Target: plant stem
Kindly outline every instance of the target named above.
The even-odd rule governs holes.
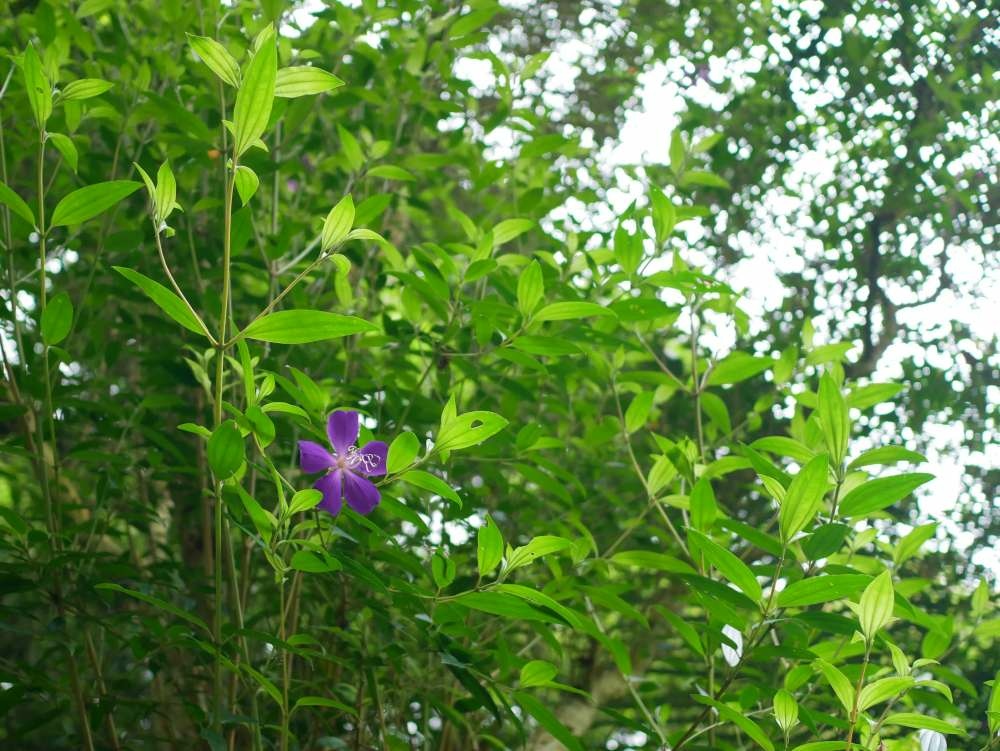
[[[847,751],[851,751],[856,722],[859,712],[860,693],[863,687],[867,668],[869,663],[872,645],[870,642],[866,647],[864,659],[858,681],[856,686],[853,704],[849,718],[849,727],[846,742]]]
[[[230,275],[232,211],[236,161],[234,157],[231,171],[227,174],[225,190],[223,251],[223,275],[219,333],[216,346],[216,368],[214,389],[213,416],[214,429],[218,428],[222,421],[222,398],[225,375],[226,336],[229,324]],[[225,527],[222,504],[223,481],[217,477],[215,483],[214,554],[213,558],[215,595],[214,603],[213,637],[217,651],[215,664],[214,687],[215,712],[214,723],[215,732],[221,733],[221,718],[223,699],[223,670],[221,648],[222,643],[221,634],[223,602],[222,592],[223,538]]]
[[[61,549],[60,528],[60,511],[58,503],[59,472],[59,459],[56,435],[48,344],[42,339],[42,363],[45,400],[45,412],[37,421],[39,459],[48,525],[53,550],[56,554]],[[44,130],[39,129],[36,178],[37,183],[39,250],[39,321],[44,314],[47,302],[46,246],[44,165],[45,139]],[[85,750],[93,751],[94,745],[88,717],[86,701],[82,690],[76,656],[66,643],[71,689],[79,716],[80,727]],[[57,570],[54,582],[54,597],[59,618],[65,629],[65,608],[63,602],[61,572]],[[49,482],[44,427],[48,421],[51,458],[52,482]]]
[[[280,740],[280,751],[287,751],[289,732],[289,685],[290,679],[288,667],[288,655],[285,647],[286,637],[287,604],[285,594],[285,578],[282,574],[280,585],[280,593],[281,609],[279,625],[279,636],[282,643],[281,649],[282,679],[282,720]]]

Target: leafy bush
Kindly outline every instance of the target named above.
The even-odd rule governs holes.
[[[493,5],[332,6],[298,29],[280,4],[41,2],[0,22],[13,63],[0,103],[2,236],[7,261],[3,343],[6,394],[0,553],[3,569],[2,736],[8,748],[249,748],[653,748],[940,749],[994,747],[1000,726],[995,610],[987,581],[949,580],[920,564],[934,523],[899,530],[913,492],[932,479],[911,447],[858,439],[865,415],[897,397],[900,386],[847,378],[850,344],[818,342],[808,324],[787,344],[759,336],[733,285],[680,252],[683,226],[709,214],[697,197],[728,185],[710,166],[716,138],[672,138],[670,184],[654,184],[608,229],[589,230],[554,211],[573,199],[588,207],[600,199],[569,168],[585,147],[546,130],[545,117],[509,98],[482,101],[454,71],[462,49],[482,46]],[[511,159],[495,160],[473,126],[479,113],[490,130],[507,121],[525,136]],[[504,76],[522,86],[541,63],[532,58]],[[737,332],[729,352],[716,344],[723,331]]]

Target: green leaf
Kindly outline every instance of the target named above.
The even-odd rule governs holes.
[[[387,458],[387,473],[392,474],[400,472],[411,465],[419,452],[420,446],[420,440],[411,432],[407,431],[398,435],[389,446]]]
[[[567,538],[551,535],[541,535],[530,540],[526,545],[517,547],[511,551],[509,559],[506,563],[505,571],[509,572],[531,563],[535,560],[548,554],[563,551],[573,546]]]
[[[913,685],[915,680],[911,677],[888,677],[873,682],[863,687],[858,698],[858,710],[863,711],[877,704],[896,696]]]
[[[749,738],[766,751],[774,751],[774,745],[758,725],[747,717],[731,707],[707,696],[693,695],[692,699],[715,709],[721,718],[739,727]]]
[[[501,561],[503,552],[503,540],[501,532],[492,518],[487,514],[485,522],[477,531],[477,563],[480,579],[490,575]]]
[[[675,129],[671,135],[669,150],[669,159],[671,169],[675,176],[679,176],[684,165],[686,157],[686,150],[683,138],[679,129]]]
[[[828,602],[846,597],[852,596],[861,591],[872,581],[872,577],[862,574],[832,574],[811,577],[789,584],[777,597],[777,605],[781,608],[801,607]]]
[[[323,251],[328,251],[345,240],[350,232],[355,218],[355,207],[351,196],[347,194],[330,211],[325,220],[321,234],[321,247]]]
[[[40,327],[43,340],[45,344],[50,346],[60,343],[69,333],[72,326],[74,310],[71,300],[66,292],[60,292],[49,300],[41,315]]]
[[[787,490],[779,512],[779,523],[782,541],[786,544],[790,541],[811,522],[820,508],[828,485],[827,475],[829,463],[828,455],[822,454],[808,462],[792,480]]]
[[[942,720],[917,713],[909,712],[901,712],[892,714],[886,717],[883,724],[888,726],[897,725],[910,728],[932,730],[944,734],[954,734],[967,735],[966,731],[962,728]]]
[[[549,623],[558,622],[556,618],[545,613],[519,598],[504,593],[483,591],[481,592],[466,592],[455,597],[452,602],[472,609],[510,619],[519,619]]]
[[[278,97],[289,98],[320,94],[335,89],[344,85],[344,81],[331,73],[321,69],[310,66],[292,66],[277,70],[274,95]]]
[[[837,523],[828,523],[820,526],[807,538],[802,541],[802,548],[809,561],[815,561],[833,554],[839,550],[851,529],[848,525]]]
[[[520,672],[519,681],[522,688],[526,688],[548,684],[558,673],[557,668],[549,662],[542,660],[531,660],[522,667]]]
[[[480,444],[501,431],[508,425],[508,421],[501,416],[489,411],[473,411],[458,416],[448,422],[439,432],[435,446],[436,451],[451,451],[461,449]]]
[[[24,52],[22,63],[22,70],[26,89],[30,105],[39,131],[44,130],[45,124],[52,112],[52,92],[50,84],[42,68],[42,64],[33,45],[29,43]]]
[[[310,510],[317,506],[323,499],[322,492],[313,488],[301,490],[295,492],[289,504],[288,514],[290,515]]]
[[[310,310],[287,310],[276,312],[260,317],[243,330],[239,336],[266,342],[281,344],[301,344],[339,338],[355,334],[379,331],[378,327],[359,318],[324,311]]]
[[[154,200],[157,222],[161,223],[166,220],[175,208],[179,209],[176,199],[176,181],[168,161],[164,161],[160,166],[157,173],[157,181]]]
[[[221,43],[209,37],[199,36],[188,33],[187,36],[189,45],[201,61],[211,69],[223,82],[235,88],[239,86],[240,76],[240,70],[238,62]]]
[[[366,171],[366,177],[378,178],[408,182],[416,179],[413,174],[402,168],[395,165],[384,164],[373,167]]]
[[[282,693],[272,681],[247,663],[240,663],[239,668],[248,675],[251,676],[280,707],[284,706]]]
[[[364,164],[365,160],[364,154],[360,145],[356,138],[346,129],[342,125],[338,124],[337,129],[338,134],[344,156],[351,170],[356,171],[360,169]]]
[[[610,563],[619,566],[640,568],[669,573],[695,573],[694,569],[687,563],[673,556],[652,551],[637,550],[623,551],[615,554],[609,559]]]
[[[799,441],[783,436],[768,436],[755,441],[750,445],[755,450],[768,452],[788,457],[803,465],[807,463],[817,454]]]
[[[988,704],[988,725],[991,734],[996,734],[1000,729],[1000,672],[999,670],[994,678]]]
[[[886,465],[904,461],[916,463],[923,463],[927,461],[923,455],[905,448],[897,446],[883,446],[865,452],[852,461],[847,468],[851,470],[872,465]]]
[[[66,85],[61,92],[61,98],[67,101],[71,101],[87,99],[99,96],[114,87],[114,83],[102,79],[90,78],[85,78],[73,81]]]
[[[855,388],[848,395],[847,402],[848,406],[861,410],[888,401],[898,394],[903,388],[900,384],[890,383],[874,383]]]
[[[792,694],[782,688],[775,695],[773,703],[773,709],[776,721],[783,732],[787,733],[798,723],[798,705]]]
[[[109,8],[114,2],[114,0],[83,0],[76,9],[76,17],[82,19],[103,11]]]
[[[515,691],[513,699],[550,734],[569,751],[583,751],[584,747],[581,743],[563,723],[544,705],[534,697],[522,691]]]
[[[188,307],[181,298],[159,283],[131,269],[115,266],[113,269],[140,288],[152,301],[172,319],[190,331],[205,336],[209,335],[203,324],[193,315]]]
[[[846,712],[850,712],[853,710],[855,695],[855,691],[854,687],[846,676],[835,666],[821,659],[814,662],[814,666],[822,672],[833,689],[835,694],[841,703]]]
[[[490,21],[497,12],[497,8],[487,6],[473,11],[458,18],[448,31],[448,37],[451,39],[456,39],[474,32]]]
[[[698,185],[726,189],[730,189],[730,184],[723,178],[714,173],[704,170],[688,170],[681,177],[681,186]]]
[[[886,508],[906,497],[919,487],[934,479],[934,475],[926,473],[909,473],[870,480],[856,487],[844,496],[840,505],[840,510],[843,515],[849,517],[863,516]]]
[[[528,317],[534,310],[544,294],[544,282],[541,267],[537,260],[533,260],[523,271],[518,280],[517,293],[518,308],[523,317]]]
[[[234,176],[235,186],[241,200],[241,203],[245,206],[256,192],[259,185],[259,178],[253,170],[244,165],[239,165]]]
[[[500,222],[493,227],[492,231],[494,248],[498,247],[516,238],[522,234],[528,231],[535,226],[535,222],[528,219],[508,219]]]
[[[439,478],[427,472],[413,469],[400,476],[401,480],[415,486],[431,492],[454,503],[460,508],[462,507],[462,502],[460,497],[451,486]]]
[[[34,215],[27,203],[16,193],[4,183],[0,180],[0,203],[6,206],[17,215],[24,219],[30,226],[35,227],[36,223]]]
[[[51,142],[57,149],[74,172],[77,172],[78,166],[78,153],[75,143],[67,136],[60,133],[48,132],[46,136],[46,140]]]
[[[603,316],[614,317],[614,312],[598,304],[589,302],[557,302],[545,306],[535,316],[535,321],[555,321],[570,320],[596,316]]]
[[[705,657],[704,648],[696,630],[689,624],[667,608],[658,605],[653,607],[666,618],[691,650],[703,657]]]
[[[750,378],[772,367],[775,363],[771,358],[761,357],[755,357],[745,352],[736,351],[714,365],[708,376],[708,385],[719,385],[734,384]]]
[[[918,553],[923,544],[932,538],[937,530],[937,523],[930,523],[916,527],[909,533],[901,539],[897,545],[892,549],[893,560],[897,567]]]
[[[144,602],[153,606],[160,610],[167,612],[193,625],[203,629],[206,633],[210,633],[210,629],[206,623],[190,612],[174,605],[160,598],[130,589],[114,583],[102,583],[95,585],[95,590],[114,591]]]
[[[657,243],[662,246],[666,243],[672,233],[677,221],[676,211],[671,200],[659,189],[655,187],[650,187],[650,201],[654,227]]]
[[[299,550],[292,557],[290,564],[291,568],[300,571],[311,573],[326,573],[342,570],[342,565],[339,560],[322,550]]]
[[[850,430],[850,423],[847,405],[839,386],[830,374],[824,373],[821,378],[818,394],[818,405],[817,409],[825,441],[834,465],[840,468],[846,455]]]
[[[714,524],[718,514],[718,507],[711,484],[708,480],[703,477],[696,482],[691,491],[690,497],[691,524],[694,529],[704,532],[709,532]]]
[[[251,521],[265,543],[270,544],[275,529],[279,524],[273,514],[263,508],[256,499],[251,496],[241,485],[236,484],[237,493]]]
[[[233,113],[235,152],[237,158],[245,153],[261,136],[265,131],[273,105],[277,68],[277,57],[273,27],[269,26],[261,39],[260,45],[247,66],[245,75],[237,93]]]
[[[234,420],[227,420],[219,425],[213,432],[207,444],[207,457],[209,465],[218,480],[226,480],[238,471],[245,459],[245,447],[244,440]]]
[[[875,578],[867,587],[860,598],[859,619],[862,632],[866,637],[869,644],[873,643],[875,636],[880,629],[888,623],[891,618],[894,604],[894,594],[891,573],[887,570]]]
[[[50,227],[80,224],[98,215],[116,204],[143,186],[140,182],[119,180],[99,183],[75,190],[63,198],[56,206],[51,218]]]
[[[690,547],[699,549],[705,557],[724,577],[735,585],[754,601],[760,603],[763,598],[762,589],[755,576],[747,565],[735,555],[695,529],[689,528],[687,532]]]
[[[627,408],[624,416],[626,429],[629,434],[633,433],[644,427],[652,407],[654,393],[650,391],[644,391],[635,396]]]
[[[353,715],[357,714],[356,710],[352,707],[342,702],[329,698],[317,696],[304,696],[297,700],[292,709],[292,712],[301,707],[321,707],[332,708]]]

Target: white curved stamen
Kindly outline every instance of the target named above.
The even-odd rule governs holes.
[[[350,446],[347,451],[346,455],[342,457],[338,456],[337,463],[339,469],[344,469],[351,470],[359,468],[368,475],[377,469],[381,459],[378,455],[369,453],[361,453],[356,446]]]

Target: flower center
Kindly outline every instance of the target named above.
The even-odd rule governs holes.
[[[337,469],[344,470],[354,470],[359,468],[364,472],[369,474],[377,468],[379,461],[379,457],[374,454],[360,452],[358,448],[352,445],[347,450],[345,455],[336,457],[337,463]]]

